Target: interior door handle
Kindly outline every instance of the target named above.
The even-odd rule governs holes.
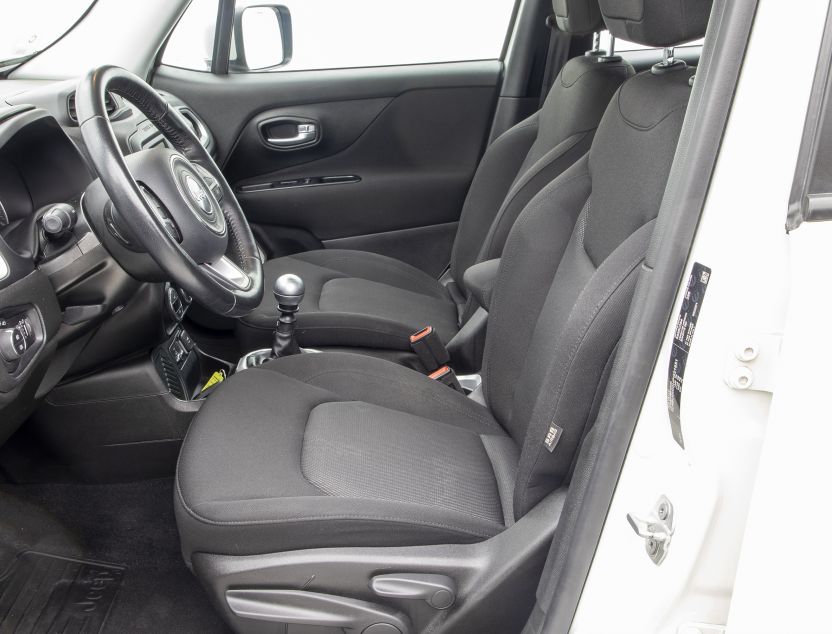
[[[294,137],[282,138],[267,137],[267,142],[278,147],[288,148],[300,145],[305,145],[312,141],[316,140],[317,136],[317,126],[314,124],[299,124],[297,127],[297,133]]]
[[[320,139],[320,125],[316,122],[284,118],[278,118],[260,122],[258,126],[264,142],[270,147],[280,150],[290,150],[308,147],[317,143]]]

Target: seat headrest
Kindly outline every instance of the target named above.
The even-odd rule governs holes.
[[[580,35],[591,33],[605,29],[604,23],[600,8],[597,0],[552,0],[552,3],[557,25],[560,30],[573,34]]]
[[[675,46],[704,36],[708,21],[713,0],[599,0],[602,13],[607,27],[613,36],[651,47],[666,47]]]

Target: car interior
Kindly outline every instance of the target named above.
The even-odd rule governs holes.
[[[683,258],[689,244],[666,242],[668,182],[678,177],[680,138],[698,112],[691,95],[704,90],[725,2],[644,0],[545,0],[518,3],[501,60],[291,72],[229,73],[228,50],[215,49],[226,72],[198,72],[157,62],[148,78],[113,65],[100,65],[81,78],[44,82],[4,79],[0,86],[0,632],[246,632],[402,634],[421,632],[540,632],[546,623],[553,568],[568,571],[563,553],[585,503],[574,482],[597,472],[595,444],[607,438],[605,404],[621,385],[615,374],[631,354],[630,332],[656,249],[672,248]],[[640,47],[620,53],[600,45],[602,32]],[[233,27],[234,10],[217,16]]]

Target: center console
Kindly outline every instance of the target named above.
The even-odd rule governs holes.
[[[169,285],[156,287],[155,292],[161,294],[158,343],[150,348],[57,386],[45,397],[31,419],[33,428],[62,465],[69,468],[73,475],[87,481],[102,482],[168,476],[174,472],[180,445],[194,416],[211,390],[203,389],[214,374],[225,377],[234,371],[234,365],[204,353],[182,323],[192,299],[181,290]],[[130,336],[130,331],[122,331],[122,336]]]
[[[149,286],[155,300],[135,296],[138,304],[157,307],[143,319],[143,324],[157,314],[157,334],[153,334],[144,348],[137,339],[139,351],[115,361],[98,365],[90,372],[61,383],[49,391],[31,418],[32,427],[57,459],[61,466],[69,468],[74,476],[87,481],[102,482],[168,476],[174,472],[181,443],[194,416],[219,383],[236,371],[248,370],[273,358],[314,351],[300,349],[294,337],[295,314],[303,297],[303,282],[295,276],[281,276],[273,289],[280,311],[272,348],[247,353],[235,364],[206,353],[187,329],[183,321],[193,299],[182,290],[170,284]],[[0,339],[0,355],[15,356],[37,346],[37,327],[27,315],[14,313],[0,332],[0,338],[9,330],[7,346]],[[119,339],[138,335],[138,327],[117,329]]]
[[[165,324],[166,340],[152,351],[151,358],[160,378],[173,396],[184,401],[200,400],[209,393],[205,386],[217,372],[224,378],[234,370],[234,365],[207,354],[200,350],[194,340],[181,323],[193,299],[183,291],[168,284],[165,288]]]

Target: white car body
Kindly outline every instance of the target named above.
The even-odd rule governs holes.
[[[832,478],[828,363],[832,342],[827,333],[830,299],[824,273],[832,270],[832,225],[806,222],[790,234],[785,231],[786,212],[829,3],[821,0],[807,0],[792,4],[760,0],[718,161],[687,269],[698,261],[713,269],[685,374],[681,413],[684,449],[672,438],[667,405],[668,361],[684,286],[680,290],[635,433],[572,628],[572,632],[653,632],[689,634],[828,631],[828,575],[832,545],[816,533],[832,520],[826,485]],[[661,494],[670,498],[675,514],[675,528],[665,561],[657,567],[647,556],[643,539],[635,534],[626,517],[628,512],[645,518]],[[731,387],[738,372],[747,373],[747,387]]]

